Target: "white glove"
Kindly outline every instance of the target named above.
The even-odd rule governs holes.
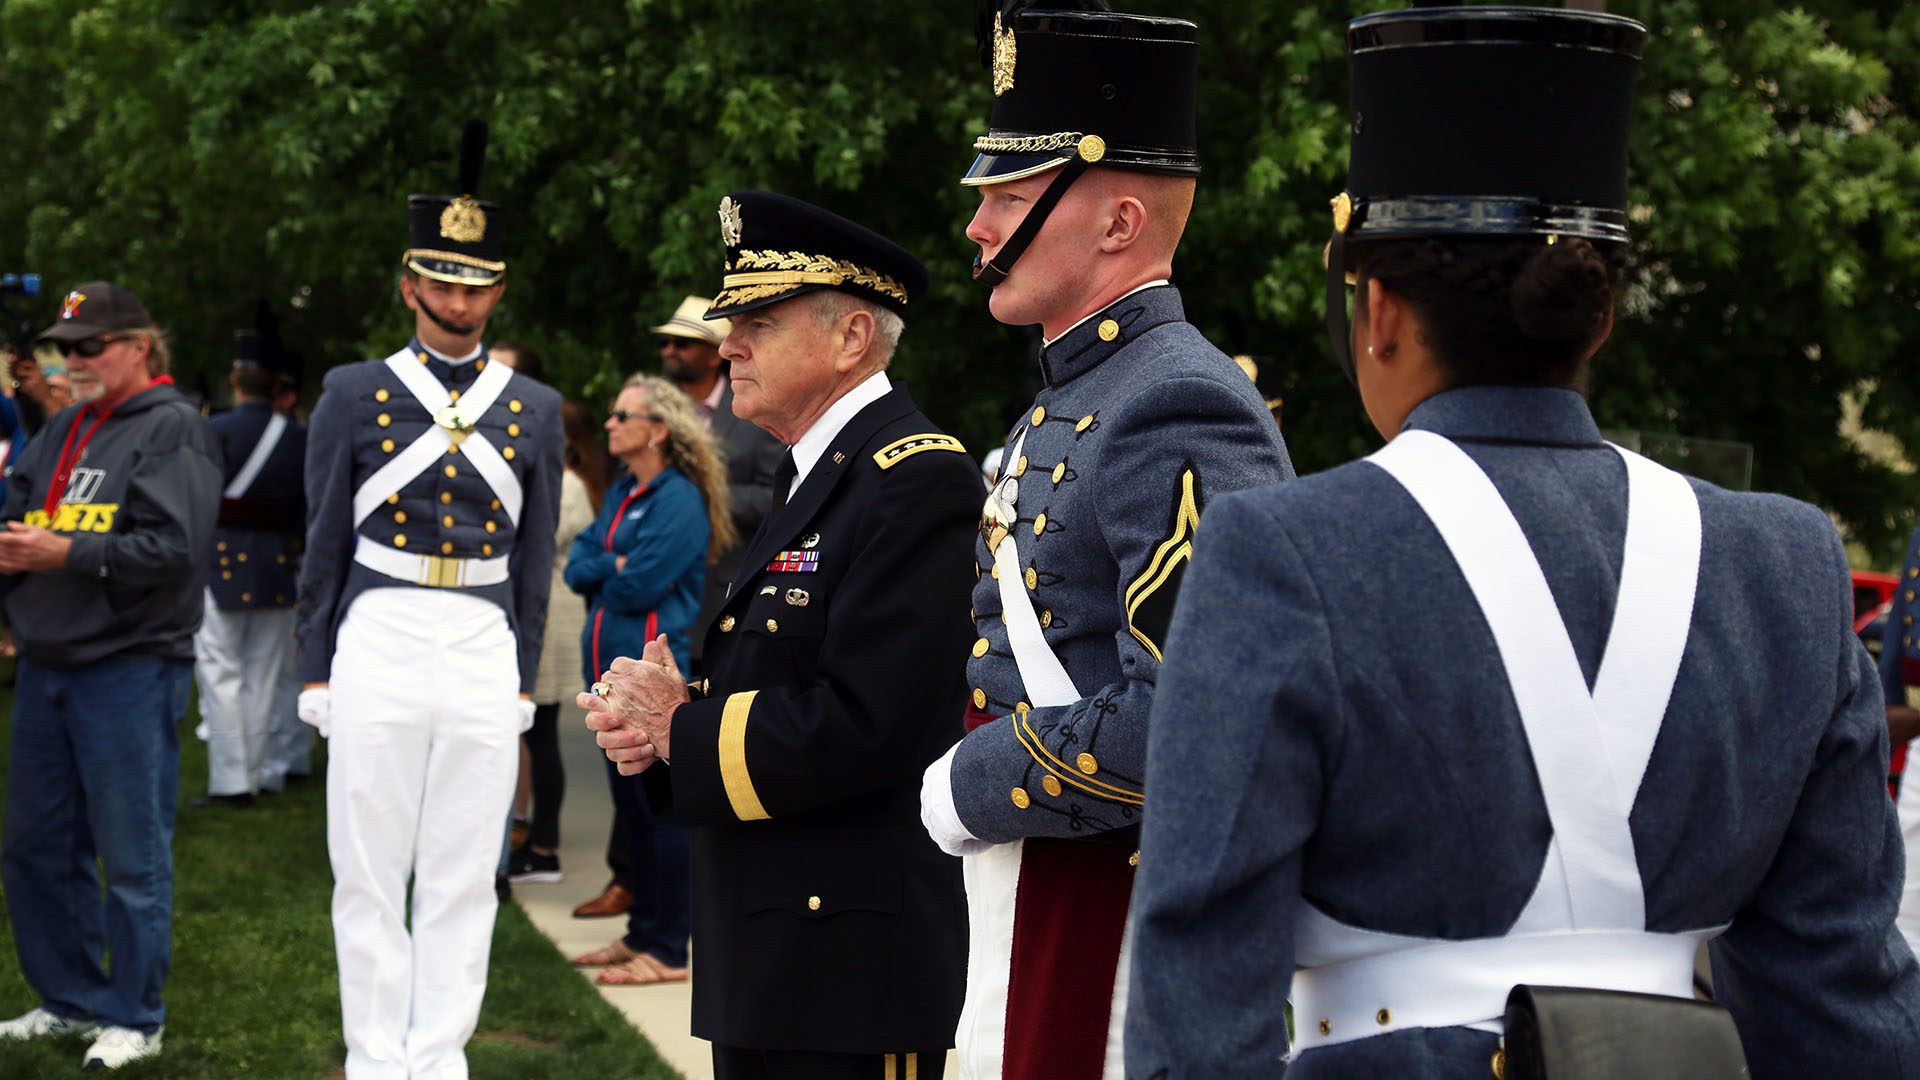
[[[330,703],[330,689],[326,687],[302,689],[297,700],[297,713],[300,720],[316,728],[322,738],[329,737],[331,716]]]
[[[516,703],[519,713],[519,732],[524,733],[530,730],[534,723],[537,707],[533,701],[526,699],[516,699]]]
[[[952,793],[951,772],[953,759],[959,747],[958,742],[947,753],[928,767],[924,774],[921,795],[921,819],[929,835],[943,852],[957,857],[982,854],[993,845],[972,835],[960,820]]]

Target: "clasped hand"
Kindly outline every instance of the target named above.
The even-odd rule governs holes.
[[[586,725],[596,733],[596,742],[623,775],[637,775],[658,760],[670,760],[670,734],[672,711],[689,700],[687,688],[664,634],[647,643],[640,659],[617,657],[595,686],[605,694],[590,692],[579,694],[576,702],[587,711]]]

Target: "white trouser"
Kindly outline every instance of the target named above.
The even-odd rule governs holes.
[[[270,724],[259,774],[259,787],[266,791],[281,791],[289,775],[306,776],[311,774],[311,752],[314,729],[298,719],[297,698],[303,686],[296,656],[284,666],[282,679],[275,690],[270,709]]]
[[[1897,817],[1905,843],[1906,865],[1904,888],[1896,923],[1911,948],[1920,953],[1920,744],[1909,748],[1908,765],[1901,784],[1896,807]]]
[[[295,612],[290,608],[221,611],[208,591],[202,624],[195,637],[196,675],[200,692],[200,709],[206,733],[209,765],[208,794],[217,795],[247,794],[257,789],[277,692],[292,657]]]
[[[517,648],[500,607],[453,590],[384,587],[358,595],[342,623],[331,669],[331,728],[328,776],[328,845],[336,883],[332,903],[349,1078],[465,1078],[464,1048],[474,1029],[484,992],[496,905],[493,883],[501,824],[508,815],[518,767]],[[413,874],[411,934],[402,909]]]

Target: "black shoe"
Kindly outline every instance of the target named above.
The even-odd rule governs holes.
[[[255,797],[252,793],[242,793],[228,795],[206,795],[192,799],[189,805],[195,808],[204,808],[222,806],[234,809],[245,809],[254,805]]]
[[[556,883],[564,880],[557,854],[541,854],[528,847],[521,847],[509,855],[508,874],[510,881],[515,884],[536,883]]]
[[[494,886],[497,900],[502,904],[510,902],[512,894],[509,879],[506,875],[496,875]]]

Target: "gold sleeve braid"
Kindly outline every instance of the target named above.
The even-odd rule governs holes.
[[[717,758],[724,789],[735,814],[742,821],[761,820],[770,818],[755,789],[746,763],[745,746],[748,719],[757,690],[730,695],[725,704],[718,736]]]
[[[1028,720],[1029,710],[1019,709],[1013,715],[1014,733],[1022,745],[1042,768],[1062,782],[1101,799],[1136,806],[1144,806],[1144,793],[1129,790],[1097,780],[1070,767],[1054,755],[1044,744]]]

